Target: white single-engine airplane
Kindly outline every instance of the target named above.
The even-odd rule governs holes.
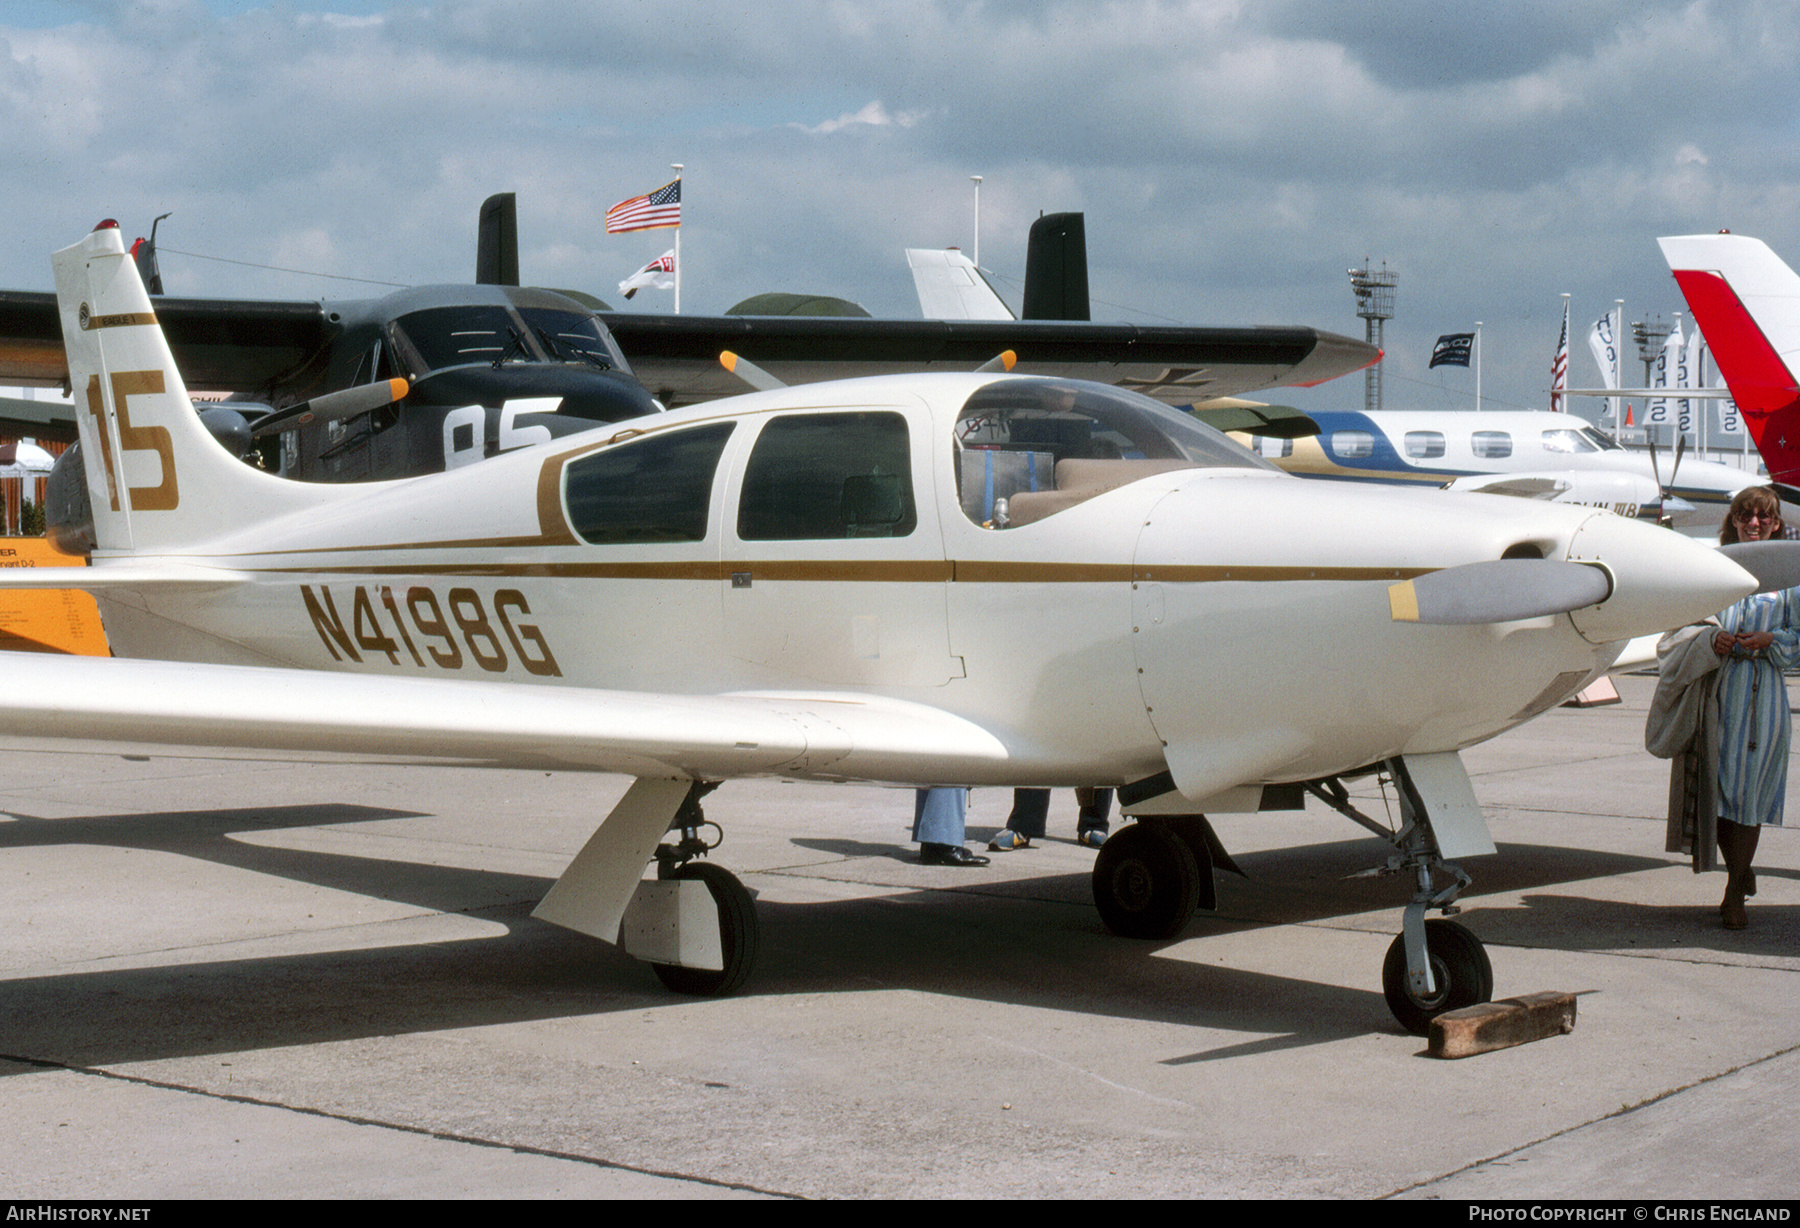
[[[1383,971],[1388,1000],[1407,1027],[1491,996],[1492,974],[1480,942],[1460,925],[1423,916],[1454,901],[1469,877],[1445,859],[1494,850],[1457,753],[1564,700],[1605,669],[1627,638],[1712,613],[1759,584],[1733,557],[1605,511],[1532,502],[1299,482],[1153,399],[1094,383],[986,374],[886,377],[763,391],[528,447],[466,469],[371,485],[312,485],[274,478],[234,460],[200,424],[119,232],[100,229],[53,258],[97,528],[93,565],[0,582],[92,591],[121,659],[13,659],[0,736],[24,748],[554,768],[624,773],[638,778],[537,908],[536,916],[626,946],[678,990],[719,994],[741,984],[757,946],[754,906],[734,876],[696,857],[700,783],[747,776],[920,785],[1118,785],[1136,821],[1103,845],[1094,872],[1095,899],[1109,928],[1129,936],[1172,937],[1212,895],[1211,869],[1223,858],[1202,812],[1256,809],[1312,792],[1355,818],[1340,778],[1379,769],[1396,782],[1405,822],[1390,862],[1419,885]],[[1794,570],[1779,544],[1740,559]]]
[[[1441,411],[1312,412],[1321,434],[1308,439],[1257,439],[1254,449],[1290,474],[1331,480],[1425,486],[1523,496],[1612,509],[1623,516],[1666,517],[1677,528],[1696,535],[1715,534],[1734,494],[1760,479],[1730,465],[1667,454],[1660,458],[1626,450],[1585,420],[1572,414],[1528,411]]]

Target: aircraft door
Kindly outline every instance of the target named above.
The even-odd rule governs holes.
[[[835,407],[767,417],[732,480],[735,488],[728,493],[723,588],[724,634],[729,656],[750,668],[753,685],[792,685],[795,679],[845,686],[939,686],[962,672],[949,650],[946,588],[949,579],[928,448],[927,417],[896,407]]]

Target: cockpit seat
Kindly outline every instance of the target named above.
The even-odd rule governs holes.
[[[1033,523],[1103,493],[1161,473],[1200,467],[1195,462],[1180,458],[1156,459],[1104,459],[1068,458],[1055,464],[1055,490],[1016,493],[1008,502],[1009,526],[1015,527]]]

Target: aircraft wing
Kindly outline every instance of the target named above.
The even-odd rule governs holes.
[[[801,778],[915,781],[922,761],[943,772],[947,784],[989,775],[1008,755],[1000,739],[976,724],[923,704],[856,694],[747,693],[720,695],[666,695],[581,688],[105,658],[20,656],[8,658],[8,686],[0,701],[0,734],[10,748],[202,758],[400,763],[618,772],[632,775],[718,778],[765,775]]]
[[[735,351],[790,384],[872,375],[939,370],[972,370],[1006,350],[1014,350],[1024,372],[1110,381],[1178,405],[1280,385],[1310,385],[1362,368],[1380,356],[1363,341],[1303,327],[1214,328],[1051,321],[922,321],[813,317],[717,317],[601,312],[643,385],[670,407],[742,393],[743,385],[718,365],[721,351]],[[319,302],[157,298],[155,311],[189,388],[225,392],[255,392],[298,369],[324,345],[329,322]],[[0,290],[0,384],[63,386],[68,377],[54,294]]]
[[[324,344],[328,321],[320,302],[159,298],[154,301],[156,314],[190,389],[226,392],[254,392],[297,369]],[[47,292],[0,291],[0,384],[53,387],[65,386],[68,378],[55,295]]]
[[[1016,372],[1096,380],[1122,385],[1176,405],[1283,385],[1311,385],[1365,367],[1379,358],[1379,351],[1361,340],[1304,327],[1186,327],[1035,320],[1007,321],[888,320],[828,317],[711,317],[603,312],[602,317],[642,382],[669,407],[741,393],[744,385],[718,365],[720,351],[734,351],[788,384],[897,373],[974,369],[1008,349],[1018,354]]]

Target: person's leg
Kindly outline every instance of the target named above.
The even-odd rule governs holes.
[[[1718,827],[1719,846],[1726,864],[1727,881],[1720,911],[1724,927],[1733,930],[1745,929],[1748,924],[1745,900],[1753,879],[1752,863],[1760,838],[1760,826],[1740,824],[1721,818]]]
[[[988,847],[993,851],[1008,851],[1028,847],[1033,838],[1042,838],[1046,834],[1050,789],[1018,788],[1014,790],[1012,809],[1008,817],[1005,828],[994,837]]]
[[[1095,846],[1103,843],[1109,829],[1108,817],[1113,799],[1113,790],[1104,788],[1077,788],[1076,793],[1079,809],[1077,825],[1077,840],[1084,845]]]
[[[926,864],[947,865],[985,865],[989,859],[971,854],[964,846],[967,797],[967,788],[939,788],[916,791],[914,837],[921,845],[921,861]]]

